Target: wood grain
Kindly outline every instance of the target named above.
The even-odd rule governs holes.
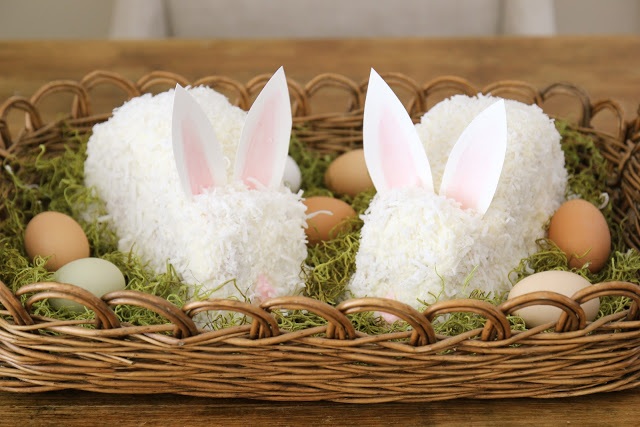
[[[2,425],[39,426],[64,426],[109,425],[192,426],[213,425],[240,426],[255,425],[286,426],[305,425],[324,426],[347,425],[380,426],[411,426],[430,425],[451,426],[474,425],[537,425],[571,425],[580,426],[605,425],[627,426],[637,425],[637,407],[640,397],[638,391],[626,391],[580,397],[548,400],[523,399],[485,400],[459,400],[424,403],[400,403],[360,405],[319,402],[261,402],[234,399],[218,400],[186,396],[158,395],[111,395],[95,393],[65,391],[53,393],[30,395],[0,393],[0,418]]]
[[[258,74],[272,72],[281,65],[285,66],[288,76],[303,83],[322,72],[337,72],[359,82],[367,78],[371,66],[382,72],[401,72],[422,83],[443,75],[458,75],[480,87],[498,80],[513,79],[526,81],[539,87],[567,80],[584,88],[593,99],[613,99],[620,103],[629,117],[634,117],[640,101],[640,37],[560,37],[552,38],[415,39],[379,40],[266,40],[226,41],[204,40],[130,41],[46,41],[0,42],[0,103],[12,95],[31,96],[41,85],[56,79],[78,80],[94,69],[112,70],[134,80],[153,70],[173,71],[191,79],[213,74],[225,75],[244,82]],[[91,425],[284,425],[488,425],[637,425],[640,389],[560,399],[455,400],[442,402],[353,405],[322,402],[308,403],[284,402],[280,403],[165,395],[111,395],[74,391],[39,394],[0,393],[0,425],[70,426]],[[61,111],[61,105],[50,105],[51,114]]]
[[[630,118],[635,115],[640,100],[640,37],[561,37],[553,38],[409,39],[301,40],[266,40],[226,41],[204,40],[128,41],[46,41],[0,42],[0,101],[12,95],[30,96],[44,83],[56,79],[78,80],[92,70],[103,69],[118,72],[133,80],[152,70],[169,70],[191,79],[214,74],[226,75],[245,82],[257,74],[271,73],[281,65],[285,67],[288,76],[303,83],[323,72],[337,72],[359,82],[367,78],[372,66],[379,72],[402,72],[422,84],[442,75],[460,76],[479,86],[506,79],[524,80],[538,87],[543,87],[552,83],[568,81],[582,87],[594,99],[613,99],[620,102]]]

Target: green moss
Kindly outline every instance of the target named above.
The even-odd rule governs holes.
[[[336,239],[326,242],[322,242],[308,249],[307,264],[312,268],[305,268],[306,295],[324,302],[335,304],[345,292],[350,278],[355,270],[355,257],[359,247],[359,229],[338,235]],[[361,225],[361,219],[353,220],[355,229]]]
[[[83,187],[83,167],[85,155],[86,138],[70,133],[64,150],[59,153],[51,153],[41,146],[30,156],[4,160],[0,182],[6,182],[9,187],[6,199],[0,201],[0,250],[0,279],[14,290],[27,283],[50,280],[53,274],[44,269],[45,259],[28,260],[23,248],[23,237],[26,224],[35,215],[44,210],[55,210],[69,214],[79,221],[90,240],[93,256],[105,258],[118,266],[125,276],[128,288],[159,296],[180,307],[188,299],[188,291],[170,264],[162,274],[152,273],[144,262],[130,253],[122,253],[117,250],[117,237],[109,228],[106,222],[83,220],[83,213],[89,210],[97,217],[105,212],[104,205],[91,190]],[[361,218],[354,218],[347,229],[335,239],[309,248],[304,274],[306,295],[333,305],[350,296],[346,288],[354,269],[362,222]],[[598,205],[602,203],[602,194],[606,192],[607,165],[593,139],[576,131],[564,122],[558,121],[557,126],[563,137],[563,146],[569,178],[568,197],[577,195]],[[602,271],[593,276],[587,269],[573,270],[593,282],[616,280],[638,283],[640,275],[640,253],[626,247],[622,238],[619,224],[613,223],[610,204],[603,209],[613,235],[613,255]],[[320,154],[308,149],[294,136],[289,152],[300,166],[305,197],[316,195],[334,196],[324,185],[324,173],[335,156]],[[534,272],[558,269],[568,270],[566,256],[549,241],[543,239],[538,242],[539,252],[520,262],[509,277],[514,282]],[[435,320],[434,327],[439,334],[452,335],[482,327],[487,320],[472,313],[454,313]],[[408,330],[405,322],[385,323],[376,313],[360,313],[349,316],[357,330],[371,334]],[[289,331],[326,324],[326,320],[314,314],[299,310],[283,313],[275,312],[281,326]],[[137,307],[119,306],[115,311],[122,321],[140,325],[164,324],[166,320],[151,311]],[[227,313],[215,313],[208,319],[212,327],[219,328],[245,322],[244,316]],[[353,197],[341,197],[360,214],[365,212],[376,191],[371,190]],[[42,303],[33,308],[37,314],[58,318],[91,318],[90,312],[79,315],[53,311],[48,304]],[[602,298],[601,316],[625,309],[629,301],[623,298]],[[469,297],[496,304],[503,302],[506,295],[486,295],[473,291]],[[525,329],[522,320],[512,315],[509,319],[513,329]]]
[[[301,172],[301,188],[305,189],[305,195],[331,195],[331,193],[324,185],[324,175],[330,163],[337,156],[326,154],[322,154],[309,150],[299,139],[294,136],[291,140],[289,155],[295,160],[299,167]],[[319,192],[314,194],[315,191]]]
[[[29,220],[42,211],[51,210],[68,214],[78,221],[87,235],[91,248],[91,255],[112,261],[122,272],[127,284],[127,289],[138,290],[162,297],[179,306],[183,305],[187,298],[186,288],[169,265],[165,273],[158,275],[151,272],[143,262],[129,253],[122,253],[117,250],[117,237],[105,222],[84,220],[84,213],[90,210],[98,217],[106,212],[102,201],[89,189],[83,185],[86,138],[71,134],[62,153],[52,155],[41,145],[32,157],[26,155],[4,160],[1,179],[14,185],[0,207],[0,215],[3,219],[0,229],[0,245],[2,252],[0,259],[0,279],[14,291],[25,284],[53,280],[53,274],[44,268],[46,260],[38,257],[32,262],[24,250],[24,231]],[[142,325],[167,323],[165,319],[150,310],[131,306],[118,306],[115,311],[121,320]],[[93,313],[88,311],[79,315],[65,310],[55,310],[45,302],[34,304],[34,314],[61,319],[80,319],[93,318]]]
[[[516,283],[523,278],[534,273],[551,270],[571,271],[584,277],[591,283],[597,283],[609,281],[622,281],[640,284],[640,253],[636,250],[627,247],[622,237],[622,228],[613,219],[612,212],[613,208],[606,195],[607,191],[608,166],[606,161],[599,151],[596,143],[592,138],[573,129],[564,121],[557,121],[556,125],[561,134],[566,168],[569,174],[567,197],[580,197],[600,207],[611,231],[612,239],[611,255],[602,270],[594,274],[585,267],[578,269],[569,268],[567,256],[552,242],[547,239],[542,239],[537,242],[539,250],[531,256],[522,260],[510,275],[511,283]],[[601,299],[600,316],[612,314],[628,308],[629,300],[623,297],[607,297]]]
[[[557,120],[555,125],[562,137],[562,147],[565,159],[565,166],[569,176],[567,197],[577,196],[598,206],[603,203],[603,195],[607,190],[607,180],[608,176],[607,163],[598,148],[594,139],[572,128],[566,121]],[[612,207],[608,205],[602,210],[608,217]]]

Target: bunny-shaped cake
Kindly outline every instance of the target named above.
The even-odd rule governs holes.
[[[137,252],[155,271],[164,272],[169,262],[185,282],[213,297],[245,299],[259,301],[275,296],[295,294],[302,289],[301,268],[306,256],[305,210],[300,193],[293,193],[282,184],[292,122],[289,95],[284,71],[281,67],[267,83],[247,113],[229,103],[226,97],[208,87],[185,88],[179,87],[153,96],[148,94],[132,99],[116,110],[109,120],[95,126],[88,142],[85,175],[86,185],[95,187],[99,196],[106,202],[108,218],[119,238],[119,250]]]
[[[474,289],[498,295],[510,289],[508,275],[522,259],[536,251],[536,239],[544,237],[544,224],[565,199],[567,176],[559,135],[552,121],[539,107],[489,96],[454,96],[437,104],[414,126],[403,105],[380,76],[372,69],[364,110],[363,137],[366,164],[377,192],[365,214],[359,250],[356,256],[356,271],[350,283],[350,291],[355,297],[371,296],[395,299],[417,308],[439,300],[468,297]]]

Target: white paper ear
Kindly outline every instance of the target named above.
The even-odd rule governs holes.
[[[439,194],[460,202],[463,208],[472,208],[484,215],[496,191],[504,162],[507,143],[507,129],[506,112],[504,100],[499,100],[480,113],[464,130],[450,153],[444,173]]]
[[[404,106],[391,89],[376,71],[372,69],[369,80],[364,110],[363,125],[363,145],[366,164],[374,185],[378,192],[386,191],[394,188],[417,187],[422,187],[430,191],[434,191],[430,166],[425,151],[414,126]]]
[[[291,107],[287,83],[284,71],[281,66],[267,83],[254,102],[247,116],[242,132],[237,154],[234,173],[235,179],[243,181],[248,187],[253,188],[259,183],[267,187],[276,187],[281,184],[284,172],[289,147],[292,123]]]
[[[172,135],[173,151],[177,169],[184,190],[187,195],[197,195],[214,186],[221,186],[226,184],[226,172],[221,145],[209,120],[204,112],[195,99],[183,88],[178,84],[175,89],[172,120]]]

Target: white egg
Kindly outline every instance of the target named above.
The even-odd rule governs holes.
[[[295,161],[291,156],[287,156],[284,173],[283,180],[284,185],[288,187],[292,192],[296,192],[300,189],[301,183],[301,172],[299,167]]]
[[[54,280],[61,283],[73,284],[90,292],[99,298],[112,291],[121,290],[125,289],[125,279],[121,271],[112,263],[104,259],[90,257],[76,260],[66,264],[56,271],[54,276]],[[76,312],[82,312],[85,308],[80,304],[68,300],[55,298],[49,300],[50,304],[56,309],[64,307]]]
[[[583,277],[575,273],[564,271],[546,271],[531,275],[523,279],[512,288],[507,299],[512,299],[518,296],[538,291],[552,291],[566,296],[571,297],[578,291],[586,287],[591,286],[591,283]],[[547,305],[537,305],[522,308],[516,311],[512,314],[522,317],[527,327],[532,328],[540,325],[558,320],[561,314],[562,310],[558,307]],[[593,321],[598,314],[600,303],[598,298],[594,298],[580,305],[585,312],[588,321]]]

